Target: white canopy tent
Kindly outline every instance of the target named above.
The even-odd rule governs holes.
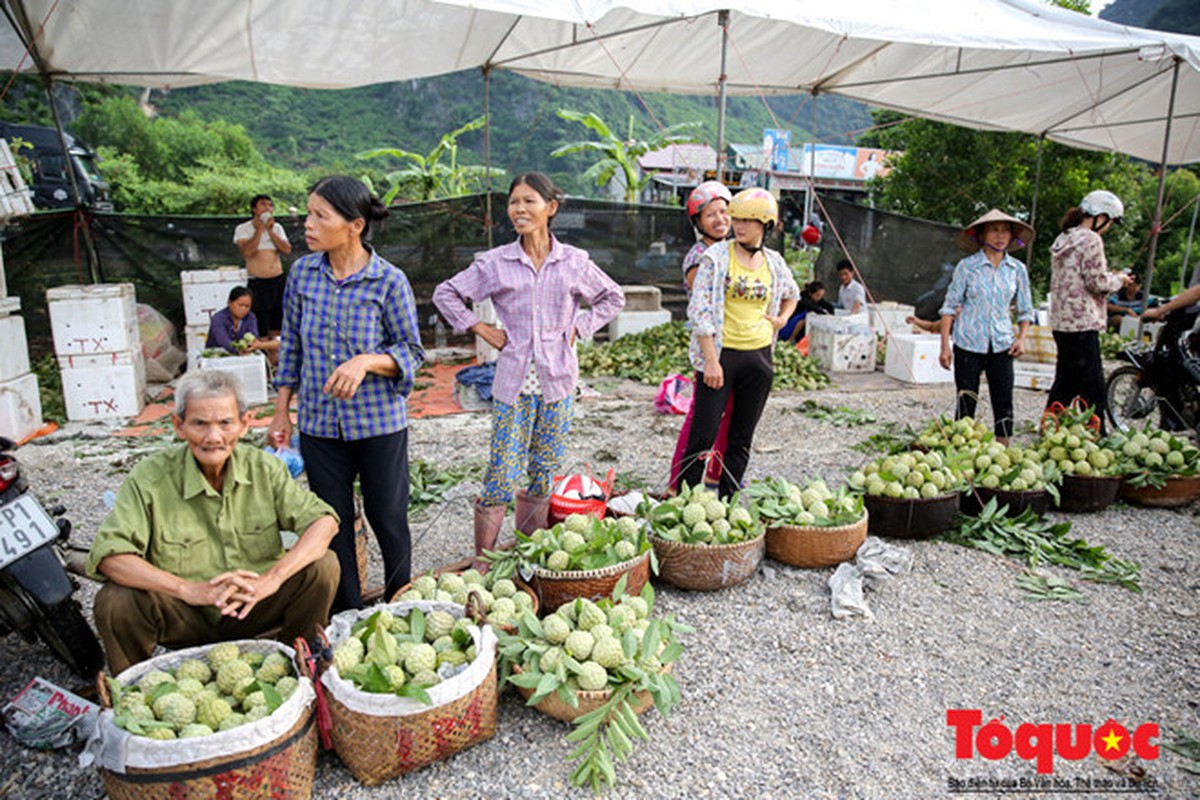
[[[1120,26],[1028,0],[745,0],[733,11],[721,0],[211,0],[183,3],[154,0],[0,0],[8,25],[0,24],[0,68],[39,72],[50,79],[100,81],[147,86],[183,86],[223,80],[245,80],[319,88],[337,88],[428,76],[471,68],[507,70],[562,85],[706,94],[836,93],[875,105],[979,129],[1023,131],[1073,146],[1119,152],[1165,165],[1200,162],[1200,38]]]

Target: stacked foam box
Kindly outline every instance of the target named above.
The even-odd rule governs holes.
[[[42,426],[42,414],[37,377],[31,372],[23,318],[19,315],[20,301],[15,297],[0,297],[0,340],[5,344],[0,350],[0,436],[16,441],[20,441],[30,436]]]
[[[70,285],[51,288],[46,293],[56,354],[62,377],[63,393],[67,416],[71,421],[89,421],[137,416],[145,405],[145,365],[137,320],[135,291],[132,284]]]
[[[243,356],[230,356],[214,358],[199,358],[195,363],[196,368],[202,370],[220,370],[234,374],[240,379],[245,393],[245,399],[248,405],[258,405],[268,402],[268,385],[266,359],[262,353],[254,352]]]
[[[1147,342],[1152,345],[1156,345],[1158,336],[1165,323],[1159,322],[1144,322],[1142,333],[1143,341]],[[1137,330],[1139,319],[1133,316],[1126,316],[1121,319],[1119,334],[1123,337],[1131,337],[1136,338]]]
[[[643,331],[671,321],[671,311],[661,308],[661,290],[654,286],[630,285],[621,287],[626,299],[624,309],[607,325],[608,339],[613,341],[623,336]]]
[[[953,371],[942,368],[939,362],[941,347],[941,337],[937,334],[921,334],[893,333],[889,336],[885,364],[885,374],[904,382],[922,384],[953,382]]]
[[[891,333],[907,333],[910,329],[910,325],[904,321],[915,313],[915,307],[911,305],[901,304],[889,301],[885,301],[875,304],[869,304],[868,311],[872,327],[875,333],[881,336]]]
[[[221,267],[216,269],[184,271],[180,273],[180,278],[185,314],[185,340],[189,365],[195,365],[200,357],[206,341],[212,315],[227,306],[229,292],[235,287],[248,285],[248,274],[245,269],[236,267]]]
[[[876,337],[869,325],[865,312],[855,315],[809,315],[807,327],[809,342],[809,354],[825,371],[840,372],[870,372],[876,368]]]

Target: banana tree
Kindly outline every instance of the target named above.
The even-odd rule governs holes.
[[[443,135],[437,145],[427,155],[396,148],[380,148],[358,153],[360,159],[393,158],[410,162],[399,169],[386,173],[385,178],[391,187],[382,198],[389,205],[403,189],[407,199],[425,201],[465,194],[482,187],[489,176],[502,176],[504,170],[480,165],[466,165],[458,163],[458,137],[484,126],[484,117],[480,116],[457,129]]]
[[[593,113],[585,113],[561,108],[557,113],[560,118],[583,125],[597,134],[600,140],[584,140],[563,145],[551,152],[551,156],[560,157],[570,154],[587,152],[599,154],[601,158],[585,171],[582,178],[593,181],[602,189],[619,173],[623,179],[625,192],[624,202],[635,203],[652,176],[648,175],[639,178],[638,158],[647,153],[661,149],[671,144],[696,142],[698,129],[702,126],[700,122],[686,122],[671,126],[649,139],[639,140],[633,138],[633,117],[630,115],[628,135],[624,138],[617,136],[600,117]]]

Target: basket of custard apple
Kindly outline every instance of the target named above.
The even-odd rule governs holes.
[[[684,589],[710,591],[738,584],[750,578],[758,568],[764,553],[764,529],[747,508],[738,504],[738,493],[726,502],[713,491],[702,487],[689,487],[685,484],[676,496],[658,503],[645,499],[637,512],[650,528],[651,540],[658,563],[658,575],[666,582]]]
[[[629,517],[614,519],[572,514],[549,528],[528,535],[515,531],[516,542],[511,548],[484,552],[484,559],[490,563],[489,578],[493,580],[518,578],[528,584],[533,591],[543,612],[549,612],[579,597],[594,599],[611,596],[618,581],[624,578],[627,591],[637,593],[648,580],[652,566],[658,571],[648,535],[636,519]]]

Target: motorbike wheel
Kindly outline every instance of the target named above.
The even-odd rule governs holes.
[[[69,598],[52,606],[40,608],[41,613],[35,625],[38,635],[57,657],[79,676],[86,679],[93,679],[104,666],[104,655],[96,636],[84,617],[76,600]]]
[[[1140,369],[1131,365],[1125,365],[1117,369],[1109,376],[1106,386],[1106,411],[1112,425],[1117,430],[1128,431],[1131,424],[1146,420],[1157,407],[1157,398],[1152,390],[1139,384]]]

